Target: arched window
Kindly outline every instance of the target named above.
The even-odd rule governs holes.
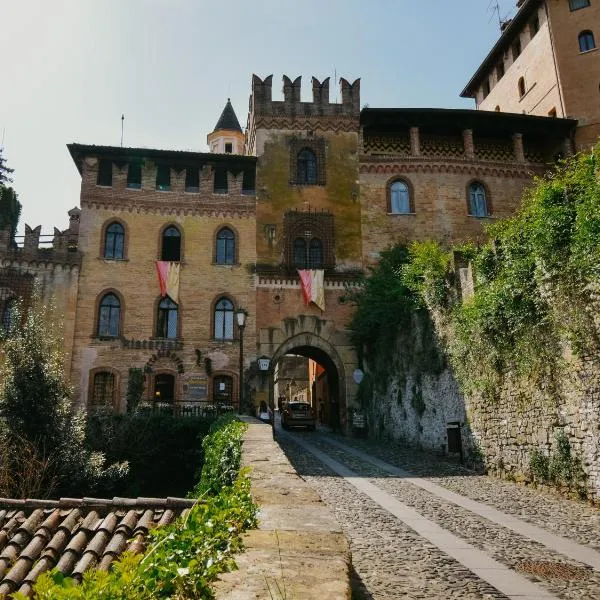
[[[317,162],[316,157],[313,151],[305,147],[298,155],[297,162],[297,183],[303,185],[317,185]]]
[[[296,238],[294,242],[294,268],[305,269],[307,265],[306,256],[307,252],[307,248],[306,241],[302,238]]]
[[[218,340],[232,340],[234,336],[234,307],[232,302],[227,298],[222,298],[215,304],[214,315],[214,338]]]
[[[501,110],[499,105],[498,104],[495,108],[495,112],[500,112],[500,110]]]
[[[106,229],[104,248],[104,258],[111,259],[124,259],[124,227],[119,223],[111,223]]]
[[[588,30],[581,32],[578,37],[579,42],[579,46],[580,52],[585,52],[593,49],[596,47],[595,42],[594,36],[592,32]]]
[[[109,293],[104,295],[100,302],[98,320],[98,337],[119,337],[120,317],[120,300],[114,293]]]
[[[163,231],[162,238],[161,260],[175,262],[180,261],[181,251],[181,235],[179,230],[174,226],[169,226]]]
[[[218,232],[216,242],[216,264],[222,264],[231,265],[235,263],[235,235],[231,229],[225,227]]]
[[[526,93],[526,89],[525,82],[523,77],[520,77],[518,81],[518,87],[519,97],[523,97]]]
[[[391,214],[409,214],[412,212],[411,207],[410,192],[408,184],[400,179],[392,183],[390,187],[389,210]]]
[[[320,239],[316,238],[312,238],[310,242],[309,247],[309,261],[308,261],[310,269],[318,269],[322,268],[323,262],[323,245]]]
[[[468,201],[469,215],[479,217],[484,217],[488,215],[487,202],[485,187],[480,182],[474,182],[469,185],[468,192]]]
[[[158,309],[157,328],[156,336],[160,338],[175,339],[177,338],[178,305],[167,296],[160,301]]]
[[[91,405],[96,408],[111,408],[114,406],[115,386],[115,377],[113,373],[107,372],[96,372],[94,375],[91,401]]]
[[[16,325],[18,316],[18,302],[17,298],[13,297],[14,298],[9,298],[5,301],[3,310],[2,315],[2,329],[7,333]]]

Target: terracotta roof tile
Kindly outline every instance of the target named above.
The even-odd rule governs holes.
[[[20,500],[0,498],[0,600],[17,591],[30,596],[35,582],[40,574],[57,567],[62,573],[80,580],[85,571],[93,567],[105,570],[126,550],[142,553],[146,547],[146,538],[149,529],[170,523],[179,516],[186,514],[196,501],[180,498],[117,498],[107,499],[86,497],[49,500],[28,499]]]

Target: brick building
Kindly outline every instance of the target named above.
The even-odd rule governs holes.
[[[557,159],[597,136],[595,109],[577,89],[588,84],[580,74],[599,61],[592,49],[573,55],[583,66],[569,60],[562,41],[599,9],[582,1],[525,1],[463,93],[477,98],[477,110],[361,108],[360,81],[340,80],[341,102],[329,102],[329,80],[312,79],[312,102],[301,102],[301,78],[283,77],[283,99],[273,99],[272,78],[253,76],[247,125],[244,132],[229,100],[208,140],[211,153],[69,144],[69,150],[82,178],[76,250],[77,270],[69,288],[71,304],[65,304],[68,371],[81,406],[124,411],[134,382],[144,381],[142,402],[170,406],[239,405],[242,382],[248,403],[276,402],[273,373],[283,380],[286,355],[310,359],[308,397],[317,397],[328,420],[348,432],[357,389],[353,374],[359,365],[347,329],[354,309],[346,301],[347,288],[358,285],[362,273],[393,243],[434,238],[445,243],[484,238],[483,224],[513,214],[525,187]],[[297,269],[323,269],[325,308],[304,304]],[[247,313],[244,364],[240,365],[240,334],[234,313],[243,307]],[[511,81],[525,69],[531,84],[522,98],[513,98]],[[258,370],[258,357],[271,359],[267,375]],[[518,36],[522,51],[512,62],[510,50]],[[9,249],[0,250],[4,267],[12,264]],[[549,72],[554,81],[540,78]],[[544,101],[533,101],[541,91]],[[555,61],[558,70],[546,69]],[[240,366],[246,375],[240,383]]]
[[[464,89],[461,96],[475,98],[477,109],[489,111],[498,111],[557,117],[570,117],[579,121],[575,139],[577,148],[585,148],[595,143],[600,134],[600,103],[598,99],[600,80],[600,56],[598,49],[600,34],[600,4],[592,0],[518,0],[518,10],[514,18],[503,25],[502,35]]]

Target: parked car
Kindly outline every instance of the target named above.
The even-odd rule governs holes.
[[[305,427],[310,430],[315,430],[316,424],[316,415],[310,404],[303,402],[289,402],[284,405],[281,417],[282,428],[287,429],[290,427]]]

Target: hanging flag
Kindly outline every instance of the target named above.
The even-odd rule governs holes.
[[[157,261],[156,265],[159,282],[161,296],[164,297],[168,295],[177,305],[178,303],[180,272],[180,263],[176,262]]]
[[[311,289],[312,283],[311,272],[308,270],[298,270],[304,302],[305,305],[309,305],[311,301]]]
[[[300,278],[301,288],[305,305],[309,305],[311,302],[324,311],[325,307],[324,282],[324,270],[297,270]]]

